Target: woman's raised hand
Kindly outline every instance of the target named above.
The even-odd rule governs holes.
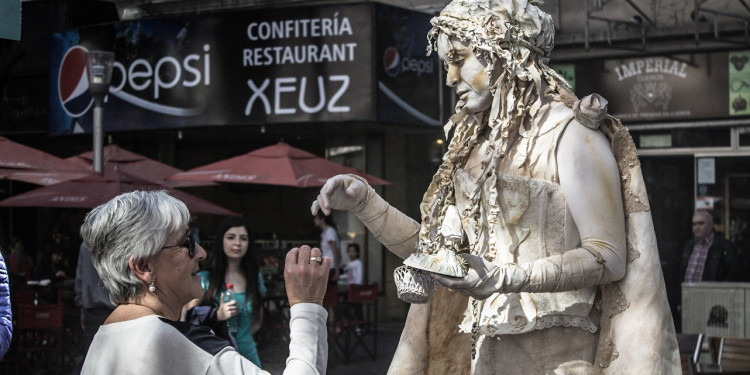
[[[329,271],[331,267],[332,260],[326,257],[322,257],[322,252],[317,248],[311,248],[305,245],[299,248],[293,248],[286,254],[284,273],[285,285],[290,306],[300,303],[314,303],[322,305],[325,292],[327,287]]]
[[[220,303],[219,307],[217,311],[217,319],[220,321],[225,321],[229,319],[238,314],[238,310],[237,301],[235,300],[224,302],[225,294],[223,291],[220,296]]]
[[[359,206],[363,207],[370,189],[369,185],[360,179],[349,175],[338,175],[329,179],[321,189],[319,194],[316,199],[312,204],[311,211],[314,216],[320,208],[327,216],[332,209],[343,210],[353,210]]]

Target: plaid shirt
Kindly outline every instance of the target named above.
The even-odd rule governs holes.
[[[703,272],[709,248],[711,246],[714,239],[714,233],[712,232],[707,238],[700,242],[696,242],[690,257],[685,276],[685,282],[699,282],[702,280]]]

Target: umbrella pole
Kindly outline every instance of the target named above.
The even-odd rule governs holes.
[[[286,254],[282,248],[281,243],[281,237],[278,232],[277,229],[281,228],[282,223],[283,219],[282,217],[283,197],[283,188],[280,188],[275,190],[279,191],[278,192],[278,209],[276,215],[277,219],[277,223],[273,231],[272,238],[276,241],[275,246],[277,249],[281,249],[283,254],[286,255]]]

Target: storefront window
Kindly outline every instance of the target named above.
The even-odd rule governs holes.
[[[739,136],[739,146],[744,147],[750,146],[750,133],[740,133]]]
[[[650,148],[689,148],[712,147],[731,147],[731,135],[730,128],[691,128],[669,129],[630,131],[637,148],[641,149]],[[748,145],[750,145],[750,138],[748,138]]]

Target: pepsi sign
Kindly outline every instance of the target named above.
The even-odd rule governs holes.
[[[126,65],[120,61],[115,61],[113,65],[113,78],[110,84],[109,93],[132,105],[157,113],[175,116],[195,116],[203,110],[203,105],[190,103],[166,104],[161,102],[169,91],[177,86],[191,88],[201,85],[206,87],[210,86],[210,45],[203,46],[204,54],[189,54],[180,61],[172,56],[164,56],[157,60],[155,64],[151,64],[149,60],[141,58],[135,60]],[[93,98],[89,92],[86,58],[87,49],[79,44],[68,49],[63,58],[58,74],[58,93],[61,106],[68,115],[74,118],[82,117],[92,106]]]
[[[93,98],[89,92],[89,88],[88,77],[86,69],[86,60],[87,48],[80,46],[75,46],[66,51],[59,69],[59,77],[57,86],[60,103],[64,111],[71,117],[78,118],[85,114],[93,104]]]
[[[378,70],[378,120],[408,124],[423,124],[433,126],[440,125],[439,93],[440,89],[437,55],[426,56],[427,42],[425,37],[430,29],[430,15],[404,9],[384,6],[378,8],[377,25],[382,29],[377,34],[376,47],[380,56],[381,65]]]
[[[390,47],[385,50],[383,60],[383,65],[386,72],[390,77],[394,77],[398,75],[400,71],[401,63],[400,55],[396,49],[392,47]]]
[[[206,126],[334,121],[374,120],[374,75],[362,73],[373,69],[372,22],[375,4],[352,4],[342,7],[337,5],[224,12],[101,25],[53,34],[50,53],[50,87],[56,87],[50,98],[50,134],[90,132],[93,126],[92,100],[88,92],[84,63],[86,48],[115,52],[112,79],[103,109],[104,131],[109,131]]]
[[[417,75],[430,74],[434,74],[434,60],[426,56],[418,58],[410,57],[401,58],[401,56],[397,49],[393,47],[388,47],[383,54],[383,65],[386,72],[390,77],[395,77],[401,73],[416,73]]]

